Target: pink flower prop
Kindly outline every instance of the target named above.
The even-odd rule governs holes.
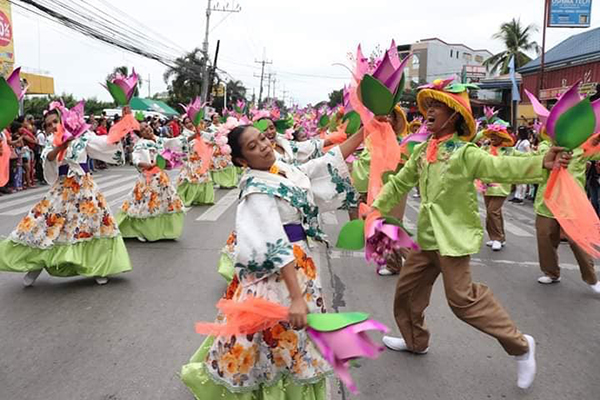
[[[179,168],[183,166],[183,160],[185,156],[185,153],[181,153],[173,151],[169,149],[165,149],[160,155],[165,159],[166,163],[166,169],[175,169]]]
[[[84,109],[85,101],[81,101],[70,110],[62,105],[55,107],[59,109],[61,117],[61,121],[64,129],[64,134],[62,138],[63,142],[72,138],[77,138],[90,129],[90,125],[85,122],[84,113]]]
[[[425,89],[444,90],[453,80],[454,82],[454,77],[450,78],[444,79],[437,79],[432,82],[432,83],[424,85],[418,87],[418,89]]]
[[[14,69],[10,76],[6,80],[6,81],[12,90],[19,101],[24,97],[27,88],[22,89],[20,77],[20,73],[21,67]]]
[[[119,73],[117,73],[103,85],[110,93],[113,98],[118,105],[124,106],[129,104],[135,92],[139,78],[139,77],[133,68],[132,70],[132,74],[126,77]]]
[[[485,183],[478,179],[477,178],[474,182],[476,190],[480,193],[485,194],[489,188],[497,187],[499,185],[492,183]]]
[[[415,250],[419,250],[419,246],[415,243],[407,232],[400,226],[387,223],[381,218],[374,221],[369,227],[366,238],[365,254],[367,261],[373,261],[379,266],[385,265],[389,256],[393,254],[393,252],[402,248],[410,248]]]
[[[363,357],[371,359],[375,359],[384,351],[384,347],[376,345],[368,335],[366,331],[375,330],[384,333],[389,332],[389,328],[376,320],[371,319],[334,331],[328,332],[318,331],[310,327],[307,328],[307,333],[322,355],[333,368],[335,373],[339,378],[353,394],[357,394],[358,391],[349,372],[350,361]]]
[[[187,105],[179,104],[185,111],[187,116],[191,119],[192,123],[196,126],[200,125],[204,118],[204,108],[206,105],[206,103],[202,103],[200,97],[197,97]]]

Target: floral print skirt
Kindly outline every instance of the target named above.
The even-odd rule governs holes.
[[[0,246],[0,270],[22,272],[46,268],[50,274],[60,276],[84,275],[89,276],[107,276],[111,274],[127,271],[131,269],[129,258],[118,228],[104,197],[89,173],[84,175],[62,176],[54,183],[49,191],[28,213],[19,223],[16,228]]]
[[[168,176],[163,170],[147,178],[144,174],[140,174],[139,178],[129,196],[122,205],[117,217],[119,228],[123,237],[128,238],[141,237],[151,241],[166,239],[176,239],[180,237],[183,230],[184,216],[183,203],[176,190],[171,183]]]
[[[314,398],[320,399],[324,384],[324,378],[332,372],[331,368],[308,337],[305,330],[294,330],[287,322],[281,322],[272,328],[252,335],[210,338],[206,341],[189,364],[183,367],[182,378],[198,399],[205,399],[207,393],[213,391],[215,384],[230,393],[263,392],[266,387],[277,387],[282,381],[315,393]],[[324,313],[325,308],[320,281],[315,263],[307,246],[302,241],[294,244],[294,253],[298,280],[311,313]],[[251,296],[263,298],[286,306],[290,305],[289,295],[280,273],[275,273],[257,282],[251,283],[239,281],[237,275],[233,278],[224,297],[241,301]],[[219,315],[216,321],[223,321],[224,317]],[[202,354],[202,359],[198,359],[198,354]]]

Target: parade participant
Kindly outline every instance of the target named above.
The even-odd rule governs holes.
[[[202,138],[213,148],[213,152],[212,163],[210,171],[211,179],[216,187],[227,188],[233,188],[237,186],[238,182],[238,175],[236,167],[232,164],[231,155],[226,152],[228,148],[226,135],[219,133],[223,129],[217,114],[213,114],[213,125],[209,126],[202,134]]]
[[[265,136],[270,140],[278,158],[289,164],[300,165],[310,160],[314,159],[323,155],[323,149],[333,143],[325,139],[310,139],[302,142],[287,140],[283,135],[279,134],[273,121],[270,117],[262,117],[257,121],[267,121],[267,128],[264,132]]]
[[[166,150],[170,150],[176,153],[186,153],[188,146],[187,138],[182,136],[169,139],[155,136],[153,128],[143,121],[140,125],[140,132],[141,138],[135,144],[132,157],[134,166],[138,169],[139,174],[137,182],[127,198],[123,203],[116,218],[123,237],[128,238],[137,238],[140,242],[168,239],[177,239],[182,235],[185,214],[182,202],[171,182],[166,172],[157,166],[157,156]]]
[[[325,377],[333,371],[308,338],[305,329],[308,313],[325,313],[319,267],[313,257],[315,243],[324,241],[318,218],[319,213],[336,209],[352,188],[345,160],[363,140],[363,132],[359,132],[323,156],[297,167],[278,160],[268,138],[253,126],[238,126],[229,135],[233,158],[236,164],[247,168],[240,184],[241,194],[236,216],[237,245],[235,285],[230,286],[226,297],[240,303],[252,296],[290,307],[290,322],[281,322],[273,328],[251,335],[208,338],[187,365],[183,367],[181,375],[184,382],[198,399],[307,399],[324,400],[326,396]]]
[[[470,272],[470,255],[479,252],[483,235],[479,214],[474,179],[503,183],[519,182],[534,183],[544,179],[547,173],[544,169],[552,169],[558,159],[565,166],[570,157],[561,153],[559,148],[551,148],[545,156],[519,157],[493,157],[470,142],[476,133],[476,124],[472,114],[466,85],[450,84],[451,80],[437,80],[421,89],[417,98],[419,109],[426,118],[427,129],[433,134],[427,141],[417,146],[409,160],[398,174],[390,178],[373,204],[373,208],[384,214],[388,214],[412,188],[419,183],[422,198],[418,220],[417,240],[421,250],[410,253],[400,273],[395,293],[394,315],[403,337],[384,336],[384,345],[393,350],[425,354],[429,347],[429,334],[424,321],[424,311],[428,306],[434,282],[441,273],[449,306],[457,317],[479,330],[496,338],[508,354],[516,357],[518,368],[518,387],[527,389],[532,383],[536,374],[535,343],[533,337],[521,333],[486,285],[472,282]]]
[[[26,215],[7,239],[0,242],[0,271],[25,272],[24,286],[31,286],[45,268],[50,275],[60,277],[80,276],[95,277],[97,284],[106,284],[109,276],[131,270],[130,260],[121,235],[105,199],[89,173],[86,161],[88,156],[109,163],[122,163],[122,147],[120,143],[110,144],[106,136],[98,136],[88,130],[83,119],[83,103],[69,110],[54,102],[44,117],[44,127],[49,137],[42,154],[44,178],[51,186],[50,191]],[[55,137],[59,131],[64,131],[60,115],[68,115],[68,124],[76,125],[81,134],[58,145]]]
[[[196,132],[200,132],[202,127],[196,128],[190,118],[186,116],[183,121],[184,128],[182,135],[191,140],[188,155],[181,170],[177,180],[177,191],[185,206],[210,204],[214,204],[214,186],[209,172],[207,168],[203,168],[203,161],[195,150],[194,146],[197,140],[204,140]]]
[[[423,121],[422,117],[419,117],[414,119],[409,123],[408,130],[410,134],[414,134],[414,133],[418,132],[421,127],[423,123]]]
[[[371,154],[366,147],[354,162],[352,169],[352,175],[354,187],[360,194],[361,198],[361,202],[366,203],[370,171]],[[390,115],[390,122],[397,136],[399,141],[406,136],[408,131],[408,125],[405,112],[400,105],[396,105]],[[382,276],[388,276],[396,274],[401,270],[403,260],[402,254],[406,255],[406,251],[395,251],[393,256],[388,260],[387,264],[378,270],[378,274]],[[405,195],[389,214],[401,221],[404,216],[407,198]],[[403,167],[400,164],[398,170]],[[384,179],[384,182],[388,179]]]
[[[544,199],[548,182],[546,179],[539,187],[534,202],[534,209],[536,213],[536,235],[540,268],[544,275],[538,278],[538,282],[542,284],[550,284],[557,283],[561,281],[558,253],[558,247],[561,241],[561,228],[559,223],[546,205]],[[571,238],[566,237],[579,266],[582,279],[594,292],[600,294],[600,285],[595,270],[593,258],[584,251]],[[568,170],[582,188],[585,184],[586,168],[588,161],[600,159],[598,154],[587,157],[583,155],[584,151],[580,148],[573,150],[573,160],[569,165]],[[547,151],[549,144],[545,141],[540,144],[537,152],[542,153]]]
[[[518,129],[518,139],[515,148],[518,151],[524,153],[528,153],[531,151],[531,147],[527,130],[523,126],[523,129]],[[516,188],[514,196],[509,202],[520,204],[524,203],[525,196],[529,185],[523,184],[519,184]]]
[[[503,205],[507,197],[511,191],[511,184],[483,183],[484,198],[486,209],[486,229],[490,240],[485,244],[494,251],[500,251],[505,246],[506,240],[502,210]],[[493,156],[499,156],[512,155],[514,151],[515,138],[507,131],[507,123],[498,119],[493,123],[487,125],[482,134],[485,138],[489,139],[490,144],[481,148]]]

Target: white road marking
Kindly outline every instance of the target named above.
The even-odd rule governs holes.
[[[100,191],[105,197],[108,197],[126,190],[132,189],[124,183],[132,183],[138,176],[128,176],[119,179],[113,180],[103,185],[99,185]],[[34,203],[22,207],[1,213],[0,215],[5,216],[15,216],[29,211],[33,207]],[[122,185],[115,189],[110,190],[106,191],[103,189],[110,187],[118,185]]]
[[[232,190],[219,200],[216,204],[212,206],[195,220],[198,221],[209,221],[214,222],[218,220],[221,216],[230,206],[236,202],[239,196],[239,190]]]

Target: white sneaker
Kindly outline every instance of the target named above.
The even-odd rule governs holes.
[[[186,213],[190,211],[192,208],[193,207],[183,207],[183,211]]]
[[[492,246],[494,242],[495,241],[491,240],[487,242],[486,241],[486,246],[488,247],[492,247]]]
[[[41,273],[42,269],[34,271],[30,271],[24,276],[23,280],[23,284],[26,288],[32,286]]]
[[[500,251],[502,248],[503,247],[501,242],[499,241],[493,241],[492,246],[491,246],[493,251]]]
[[[423,351],[418,352],[407,349],[406,343],[404,339],[400,337],[384,336],[382,340],[385,346],[392,350],[397,351],[402,351],[409,352],[422,355],[427,353],[429,349],[427,348]]]
[[[390,276],[395,274],[396,273],[390,270],[386,268],[388,267],[383,267],[377,271],[380,276]]]
[[[595,294],[600,294],[600,282],[598,282],[594,285],[589,285],[589,286],[593,292],[597,293]]]
[[[108,283],[108,277],[96,277],[95,280],[98,285],[104,285]]]
[[[552,278],[548,276],[545,275],[539,278],[538,277],[538,282],[542,284],[550,284],[557,283],[561,281],[561,277],[556,278]]]
[[[141,242],[145,242],[147,241],[144,237],[140,236],[139,237],[138,235],[137,240]]]
[[[536,367],[535,352],[535,348],[536,344],[534,338],[529,335],[524,335],[529,345],[529,351],[523,355],[514,357],[517,359],[518,379],[517,386],[522,389],[526,389],[531,386],[535,378],[537,366]]]
[[[420,194],[418,193],[414,193],[412,197],[415,198],[420,198]]]

